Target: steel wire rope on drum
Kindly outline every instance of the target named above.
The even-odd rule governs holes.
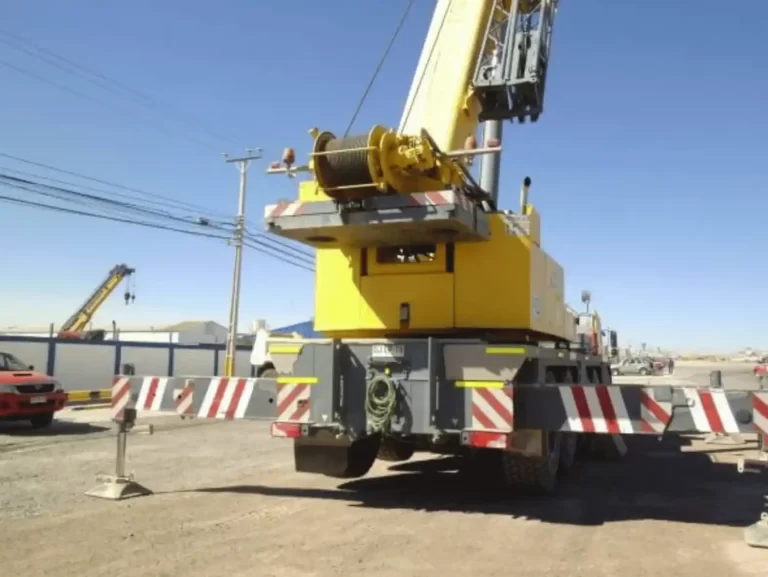
[[[375,194],[376,188],[370,173],[368,157],[369,156],[368,143],[369,136],[365,134],[337,139],[330,139],[320,145],[320,152],[331,153],[319,155],[315,161],[318,165],[317,172],[322,175],[322,183],[328,196],[335,196],[334,188],[355,186],[355,194]]]
[[[369,377],[367,384],[365,403],[365,409],[368,427],[370,432],[388,432],[394,415],[397,403],[397,388],[395,383],[389,376],[381,374],[374,374]]]

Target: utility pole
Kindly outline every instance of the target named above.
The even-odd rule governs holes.
[[[224,153],[225,162],[236,163],[239,170],[240,180],[238,210],[233,241],[235,249],[235,255],[230,310],[228,333],[225,361],[225,376],[230,377],[234,376],[236,363],[236,349],[239,311],[239,302],[241,279],[243,240],[245,231],[246,193],[247,179],[247,172],[252,160],[261,158],[261,148],[247,150],[245,156],[233,158]]]

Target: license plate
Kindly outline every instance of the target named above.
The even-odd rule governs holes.
[[[30,404],[43,404],[47,402],[47,397],[43,396],[34,396],[36,397],[31,397],[29,400]]]
[[[405,356],[405,352],[404,345],[390,345],[381,344],[372,346],[372,358],[389,359],[401,358]]]

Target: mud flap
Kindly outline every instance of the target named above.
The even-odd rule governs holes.
[[[346,439],[334,442],[322,443],[314,440],[299,438],[294,441],[294,450],[295,470],[298,472],[320,474],[337,478],[355,478],[364,476],[369,471],[376,459],[380,443],[380,435],[372,435],[367,437],[350,442]]]

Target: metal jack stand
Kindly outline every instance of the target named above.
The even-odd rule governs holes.
[[[768,549],[768,495],[764,495],[765,500],[760,518],[757,522],[744,529],[744,537],[746,542],[749,546]],[[768,469],[768,460],[760,459],[740,459],[738,462],[738,469],[739,473],[759,473],[762,468]]]
[[[119,500],[152,494],[151,490],[134,481],[133,474],[126,475],[125,470],[127,442],[128,433],[134,430],[138,432],[145,432],[151,435],[154,431],[153,426],[142,427],[140,431],[135,427],[136,415],[136,408],[124,408],[122,420],[115,420],[118,424],[116,456],[116,471],[114,475],[98,474],[96,480],[96,485],[84,493],[89,496],[112,500]]]

